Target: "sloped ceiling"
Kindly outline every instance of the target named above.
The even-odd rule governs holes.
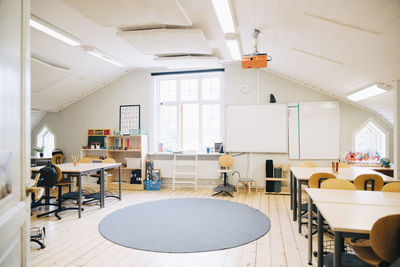
[[[392,80],[400,78],[400,0],[360,0],[356,1],[336,0],[300,0],[296,1],[260,0],[231,0],[237,27],[237,36],[240,40],[243,54],[252,52],[252,33],[255,28],[260,29],[259,51],[268,53],[273,58],[268,67],[268,71],[283,76],[342,99],[346,99],[348,94],[378,82],[383,82],[392,86]],[[126,27],[129,22],[135,27],[155,23],[151,14],[157,14],[162,5],[156,5],[162,0],[149,0],[145,1],[125,0],[112,1],[113,7],[107,6],[111,1],[78,0],[32,0],[31,7],[32,13],[80,39],[83,43],[97,48],[128,64],[127,68],[120,68],[88,55],[81,47],[72,47],[33,29],[31,34],[32,54],[35,58],[67,69],[67,76],[55,81],[51,70],[45,71],[37,64],[32,64],[32,82],[40,91],[32,91],[32,107],[43,111],[58,111],[84,96],[134,68],[159,68],[167,65],[167,61],[155,60],[153,55],[145,55],[118,35],[119,27]],[[210,0],[169,0],[164,3],[175,6],[170,10],[163,8],[163,18],[187,28],[201,30],[212,54],[222,62],[232,61],[224,40],[224,35],[219,25]],[[363,101],[358,104],[383,116],[389,123],[393,124],[393,91],[386,94]],[[134,22],[124,20],[107,22],[99,21],[99,14],[106,13],[114,14],[132,4],[142,3],[136,13],[131,11]],[[150,15],[143,16],[147,11]]]

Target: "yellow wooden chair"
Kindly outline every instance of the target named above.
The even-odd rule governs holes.
[[[322,173],[316,173],[310,176],[308,183],[308,187],[311,188],[320,188],[323,181],[330,179],[336,179],[336,176],[330,173],[324,173],[320,172]]]
[[[63,163],[63,159],[64,159],[63,155],[59,154],[57,154],[53,156],[52,155],[51,162],[53,165],[59,164],[62,164]]]
[[[390,183],[389,183],[383,186],[382,191],[385,192],[400,192],[400,182],[392,182]]]
[[[79,161],[79,163],[92,163],[92,160],[94,159],[87,157],[83,157],[85,158],[81,158]]]
[[[318,165],[316,163],[312,162],[301,162],[299,165],[299,167],[318,167]]]
[[[400,214],[396,214],[383,217],[377,220],[372,227],[369,240],[363,240],[351,243],[352,248],[359,258],[368,263],[373,265],[380,266],[385,262],[387,266],[397,260],[400,256]]]
[[[383,187],[384,183],[383,179],[380,175],[376,174],[364,174],[357,176],[355,180],[354,181],[354,186],[355,184],[357,190],[374,191],[381,191]]]
[[[321,188],[322,189],[331,189],[348,190],[356,190],[356,188],[354,184],[349,181],[341,179],[331,179],[323,182],[322,181]]]
[[[343,162],[339,162],[338,167],[341,168],[350,168],[350,165],[347,164]]]

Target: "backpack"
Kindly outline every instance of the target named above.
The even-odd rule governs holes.
[[[40,177],[38,182],[38,186],[47,187],[52,187],[57,183],[57,179],[58,175],[56,167],[52,164],[50,163],[44,167],[40,169],[39,174],[40,172]]]

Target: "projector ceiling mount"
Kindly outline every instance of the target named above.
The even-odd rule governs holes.
[[[254,29],[253,36],[253,41],[254,39],[253,45],[254,49],[252,54],[248,55],[244,55],[241,60],[242,68],[246,69],[249,68],[263,68],[267,67],[267,62],[272,60],[272,58],[265,53],[259,53],[258,50],[258,37],[260,33],[260,30],[256,29]]]

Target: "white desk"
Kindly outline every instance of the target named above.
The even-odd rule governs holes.
[[[108,169],[119,168],[119,200],[121,200],[121,163],[78,163],[75,167],[73,163],[65,163],[56,165],[60,169],[63,174],[71,174],[76,176],[78,180],[78,196],[82,196],[82,184],[81,177],[84,175],[95,172],[100,171],[101,175],[100,176],[100,207],[103,208],[105,207],[104,200],[105,190],[104,175],[104,171]],[[78,217],[81,218],[81,197],[78,197]],[[45,166],[40,166],[36,167],[32,167],[30,171],[35,172],[41,171],[39,170]]]
[[[340,266],[341,256],[341,252],[343,249],[343,238],[347,235],[362,234],[368,236],[372,227],[376,220],[387,215],[400,213],[400,193],[368,191],[350,190],[343,190],[321,189],[307,188],[306,191],[309,196],[308,206],[311,211],[313,201],[318,208],[318,267],[323,265],[322,254],[323,246],[322,215],[334,231],[335,237],[335,266]],[[309,233],[308,240],[308,260],[311,264],[312,256],[312,237]],[[308,225],[311,230],[311,219],[312,215],[310,212]]]
[[[385,183],[392,182],[400,182],[400,180],[396,180],[391,177],[375,171],[371,169],[362,167],[340,168],[339,169],[338,173],[332,172],[332,168],[328,167],[290,167],[290,176],[291,208],[293,211],[293,219],[294,221],[298,220],[298,232],[301,233],[301,224],[302,224],[300,207],[301,203],[301,196],[302,192],[301,188],[302,184],[307,184],[310,176],[316,173],[322,172],[334,174],[338,179],[343,179],[351,181],[354,181],[356,177],[362,174],[375,174],[380,175],[383,179]]]

